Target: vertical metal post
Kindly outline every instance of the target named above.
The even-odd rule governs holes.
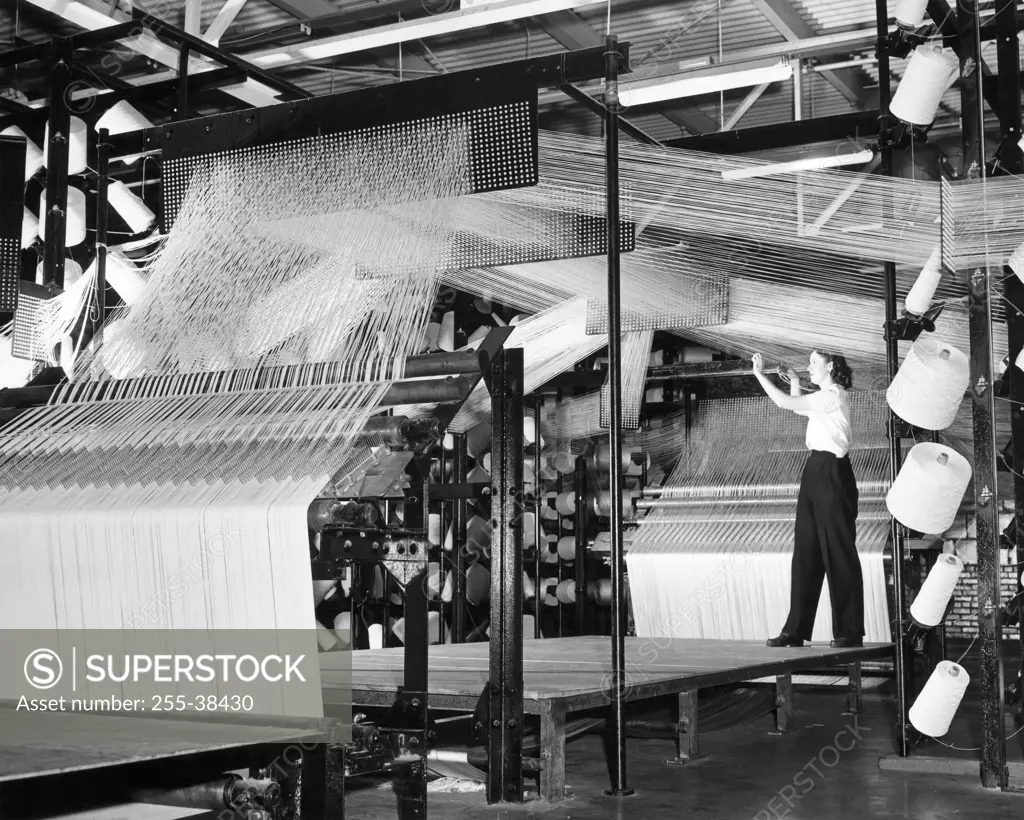
[[[92,316],[92,334],[94,337],[106,318],[106,271],[108,228],[108,198],[110,146],[107,141],[109,136],[108,129],[100,129],[97,144],[97,186],[96,209],[96,235],[95,239],[96,257],[96,304]]]
[[[542,612],[541,588],[542,556],[542,549],[547,549],[546,535],[543,526],[542,511],[545,502],[541,490],[541,449],[539,444],[541,437],[541,415],[543,411],[544,401],[543,395],[538,393],[535,397],[535,480],[534,496],[535,500],[534,537],[535,542],[534,565],[535,572],[534,597],[534,638],[539,640],[542,636],[541,624]]]
[[[904,532],[901,524],[893,517],[890,528],[890,543],[892,551],[893,595],[890,617],[892,638],[894,643],[894,670],[896,681],[897,720],[896,733],[897,752],[902,758],[910,754],[907,714],[908,707],[911,649],[903,630],[906,587],[904,577],[906,567],[904,551]],[[892,121],[889,111],[891,91],[888,45],[888,13],[886,0],[876,0],[876,13],[878,40],[877,47],[879,79],[879,147],[880,155],[879,172],[884,176],[892,176]],[[899,367],[899,355],[897,333],[896,265],[888,260],[884,265],[885,309],[886,316],[885,331],[887,375],[890,382],[894,379]],[[896,416],[890,411],[887,415],[887,433],[889,445],[889,463],[891,480],[895,481],[901,467],[902,451]],[[892,203],[886,198],[884,205],[883,222],[887,223],[892,218]]]
[[[452,530],[452,555],[453,581],[451,634],[453,643],[465,643],[467,631],[465,591],[466,568],[465,557],[467,517],[467,501],[459,498],[454,500]],[[465,434],[453,434],[453,480],[456,485],[466,484],[468,454]]]
[[[1019,65],[1020,51],[1017,33],[1017,16],[1016,3],[1012,0],[996,0],[997,66],[999,77],[1000,120],[1002,127],[1001,163],[1005,172],[1020,176],[1024,171],[1024,158],[1018,144],[1022,134],[1021,91],[1020,73],[1012,67]],[[1024,541],[1015,530],[1019,522],[1024,522],[1024,421],[1024,374],[1012,364],[1008,369],[1010,396],[1013,481],[1014,489],[1014,531],[1017,536],[1016,558],[1017,566],[1024,566]],[[1003,285],[1010,363],[1015,362],[1024,345],[1024,284],[1008,269],[1004,268]],[[1020,662],[1018,669],[1024,668],[1024,623],[1019,622]],[[1024,591],[1024,587],[1018,574],[1017,593]]]
[[[578,456],[574,466],[574,484],[575,506],[574,527],[575,545],[576,617],[577,635],[589,635],[591,631],[590,611],[592,606],[588,596],[588,547],[589,529],[586,500],[586,488],[587,476],[586,461],[583,456]]]
[[[605,63],[606,67],[605,88],[606,118],[605,129],[608,265],[609,417],[611,474],[610,478],[611,512],[611,580],[612,657],[611,704],[614,734],[613,759],[611,766],[611,789],[606,793],[612,796],[625,796],[633,793],[627,784],[625,715],[624,711],[625,677],[625,625],[622,500],[621,381],[620,261],[619,225],[620,221],[618,128],[619,112],[618,84],[619,64],[618,44],[616,36],[607,36],[606,41]]]
[[[504,349],[494,360],[491,367],[492,427],[491,473],[492,477],[492,543],[491,554],[489,708],[487,798],[489,804],[501,802],[523,803],[522,749],[523,725],[522,549],[523,475],[524,362],[522,349]]]
[[[46,188],[47,213],[39,215],[45,225],[44,274],[44,285],[54,289],[63,289],[65,260],[66,218],[68,195],[68,171],[70,128],[70,113],[67,103],[67,96],[70,74],[70,51],[59,45],[51,76],[48,129]]]
[[[971,393],[972,397],[975,511],[977,531],[978,575],[977,590],[981,664],[982,724],[982,784],[988,788],[999,788],[1007,784],[1005,728],[1003,714],[1003,677],[1001,653],[1000,596],[1000,570],[997,485],[992,350],[992,310],[990,288],[992,271],[986,262],[968,271],[968,295]],[[986,183],[985,116],[982,93],[980,14],[979,0],[959,0],[957,7],[957,30],[960,49],[964,176],[983,187]],[[998,277],[1002,271],[1001,264],[993,270]]]

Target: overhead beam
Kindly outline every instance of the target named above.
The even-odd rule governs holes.
[[[788,0],[751,0],[753,4],[782,36],[790,43],[817,37],[819,33],[803,20]],[[855,68],[843,68],[821,72],[822,77],[859,110],[868,107],[867,95],[859,73]]]
[[[725,123],[721,130],[724,131],[729,131],[733,130],[742,118],[770,86],[770,83],[762,83],[751,90],[733,112]]]
[[[28,4],[62,17],[77,25],[90,31],[96,31],[132,21],[132,17],[120,11],[113,11],[108,17],[109,5],[95,0],[25,0]],[[177,72],[179,60],[179,49],[158,39],[154,34],[162,29],[171,29],[170,25],[157,20],[157,25],[150,27],[145,24],[139,26],[139,36],[132,38],[127,48]],[[260,107],[278,103],[280,92],[265,83],[251,78],[236,87],[224,88],[225,92],[249,105]],[[214,70],[220,66],[211,60],[193,55],[189,60],[189,76]],[[200,41],[205,47],[210,45]]]
[[[183,29],[186,33],[197,36],[201,35],[201,20],[202,0],[185,0],[185,12]]]
[[[233,24],[239,13],[245,5],[248,0],[226,0],[215,19],[203,35],[203,39],[215,46],[219,44],[221,38],[227,30]]]
[[[300,20],[330,15],[338,11],[337,7],[323,0],[267,0],[270,4]]]
[[[822,142],[853,138],[873,137],[877,136],[878,111],[874,110],[758,127],[740,130],[726,131],[667,141],[666,145],[670,147],[724,154],[737,154],[788,147],[814,142]]]
[[[248,59],[256,65],[274,67],[299,64],[341,55],[355,53],[430,37],[468,31],[572,8],[586,7],[601,4],[606,0],[518,0],[514,2],[503,2],[435,15],[378,27],[368,30],[335,35],[279,48],[270,48],[247,55]]]

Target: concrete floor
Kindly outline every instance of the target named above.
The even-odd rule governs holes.
[[[878,768],[878,758],[892,753],[892,699],[880,693],[865,695],[865,711],[856,723],[846,714],[844,692],[796,692],[794,731],[786,736],[775,735],[769,715],[746,725],[702,736],[703,759],[684,766],[665,765],[675,746],[667,739],[629,739],[629,780],[635,796],[616,799],[604,796],[608,781],[600,737],[589,735],[569,743],[567,778],[573,797],[561,804],[547,804],[534,800],[515,808],[487,807],[482,793],[429,795],[429,817],[447,820],[518,817],[646,820],[653,817],[734,820],[853,820],[894,817],[930,820],[1019,818],[1024,812],[1024,795],[982,789],[978,778],[884,772]],[[348,796],[347,815],[362,820],[391,820],[396,817],[393,795],[370,780],[359,790],[353,780]],[[1020,759],[1021,734],[1011,741],[1009,759]],[[977,756],[933,747],[919,752],[969,757]],[[963,726],[961,746],[969,745],[970,726]],[[964,704],[964,712],[977,712],[976,705]]]

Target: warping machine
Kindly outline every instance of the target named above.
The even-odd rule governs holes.
[[[451,628],[458,639],[469,637],[463,606],[465,504],[489,513],[489,612],[476,637],[486,631],[491,645],[491,683],[482,693],[471,761],[488,769],[488,800],[522,800],[522,773],[543,765],[522,755],[522,511],[529,503],[523,481],[523,357],[500,328],[455,352],[387,357],[389,339],[346,329],[335,339],[363,345],[364,358],[325,366],[316,362],[316,337],[305,331],[277,339],[276,307],[314,328],[317,307],[327,316],[353,294],[331,301],[329,282],[316,268],[251,306],[234,335],[191,345],[220,315],[188,294],[198,283],[164,279],[158,300],[130,301],[128,290],[109,280],[126,304],[108,310],[106,226],[100,217],[95,266],[79,288],[100,294],[91,318],[61,328],[79,336],[82,359],[61,358],[51,325],[32,312],[64,293],[60,212],[49,221],[44,286],[19,289],[14,347],[73,374],[74,382],[53,384],[60,371],[44,369],[29,387],[0,392],[9,442],[43,419],[101,404],[108,415],[85,428],[98,444],[80,451],[71,441],[67,466],[54,459],[53,486],[72,485],[122,445],[115,462],[126,476],[216,484],[218,474],[202,475],[204,453],[219,470],[238,464],[258,479],[275,466],[272,442],[288,442],[290,419],[275,415],[274,390],[309,393],[295,408],[322,413],[323,426],[291,448],[318,470],[317,436],[348,419],[366,418],[343,429],[347,448],[305,514],[323,663],[330,665],[331,649],[394,642],[393,592],[402,600],[405,683],[395,707],[375,723],[357,718],[349,739],[308,734],[276,716],[265,716],[278,734],[268,740],[241,741],[215,753],[189,747],[187,765],[172,764],[157,751],[137,777],[101,760],[102,772],[72,789],[43,793],[54,769],[25,767],[0,785],[13,817],[68,810],[77,805],[129,801],[238,812],[251,818],[343,816],[345,777],[391,770],[401,817],[426,816],[426,756],[436,737],[427,712],[426,652],[432,623],[427,602],[432,562],[451,569],[455,587]],[[432,131],[452,136],[461,176],[451,188],[462,197],[537,183],[537,85],[559,86],[606,75],[607,54],[599,48],[380,89],[180,122],[115,137],[99,134],[98,213],[106,212],[106,175],[110,158],[130,153],[154,156],[163,164],[164,260],[190,226],[203,226],[202,188],[244,181],[247,162],[272,166],[275,150],[290,163],[303,151],[372,153],[376,139],[386,153],[418,140],[427,152]],[[523,206],[524,234],[489,243],[475,223],[463,221],[435,230],[448,244],[439,269],[605,252],[603,202],[591,195],[580,214]],[[477,406],[489,407],[492,437],[488,480],[446,476],[442,438],[456,411],[475,393]],[[272,213],[268,236],[301,254],[321,253],[330,231],[299,236],[284,214]],[[101,734],[116,725],[159,736],[151,721],[120,716],[84,719],[68,731]],[[146,321],[154,330],[177,322],[189,341],[146,337]],[[261,427],[269,463],[246,440],[247,424]],[[225,607],[221,622],[243,628],[244,602]],[[341,687],[335,702],[325,693],[324,714],[344,714],[349,705]],[[66,82],[71,51],[57,49],[55,83]],[[346,629],[338,621],[340,589],[348,591],[352,617]],[[202,432],[199,421],[219,407],[235,414]],[[398,201],[387,217],[416,228],[415,216]],[[294,569],[277,564],[263,583],[289,583]],[[344,396],[349,384],[368,395],[358,413]],[[9,481],[31,474],[29,462],[7,462]],[[373,278],[367,267],[351,279],[372,296]],[[271,197],[241,191],[242,201],[277,208]],[[179,426],[186,412],[194,413],[194,446]],[[250,571],[245,551],[230,559],[239,577]],[[330,207],[332,191],[313,192],[312,207]],[[623,249],[630,249],[632,225],[622,220]],[[448,556],[443,541],[450,522],[456,543]],[[377,595],[378,567],[386,570],[385,596]],[[327,300],[302,313],[311,292]],[[621,69],[628,72],[628,45],[620,45]],[[248,779],[211,773],[249,769]],[[154,417],[145,413],[154,401],[166,404]],[[442,465],[432,478],[430,460],[440,454]],[[159,613],[184,612],[173,600]],[[377,395],[369,388],[377,377],[384,386]],[[70,624],[68,607],[55,626]],[[215,248],[198,247],[216,263]]]

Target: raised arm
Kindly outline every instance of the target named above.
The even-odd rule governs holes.
[[[763,372],[763,357],[758,353],[753,356],[753,373],[768,397],[780,408],[796,412],[807,412],[811,410],[811,405],[807,398],[799,394],[799,384],[795,380],[791,387],[792,392],[789,396],[771,382]]]

